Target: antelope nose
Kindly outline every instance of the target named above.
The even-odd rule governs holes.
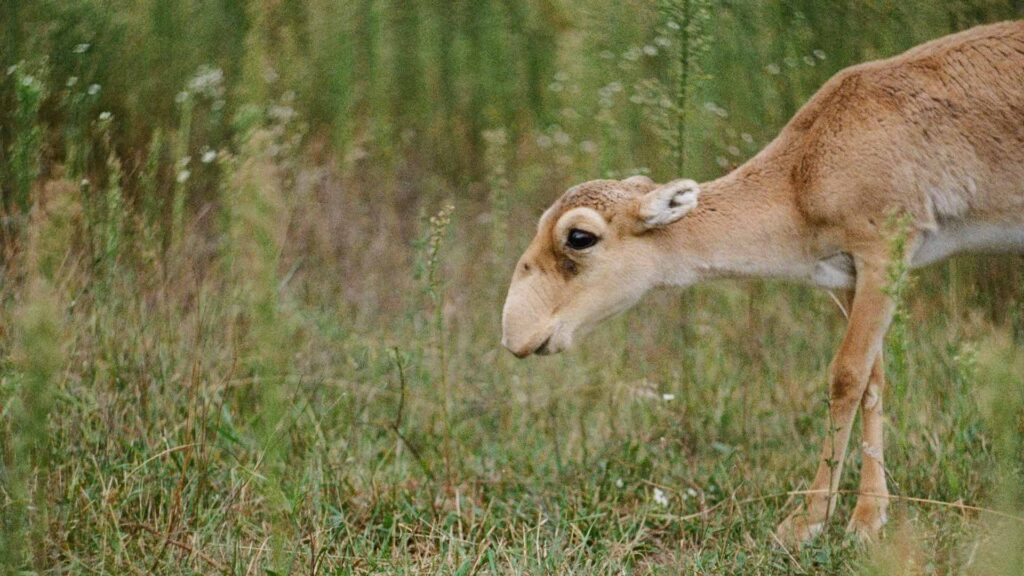
[[[513,346],[507,339],[503,338],[502,342],[503,346],[511,352],[515,356],[520,359],[525,358],[535,351],[532,347],[524,346]]]
[[[503,338],[503,345],[514,355],[520,359],[526,358],[532,354],[542,355],[546,355],[550,353],[549,348],[551,338],[550,336],[538,345],[524,344],[526,345],[515,346],[511,345],[507,340]]]
[[[523,359],[531,355],[532,351],[528,349],[523,348],[518,350],[509,348],[510,352],[519,359]]]

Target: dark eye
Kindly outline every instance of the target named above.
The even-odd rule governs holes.
[[[597,243],[599,239],[596,235],[586,231],[574,228],[570,230],[566,242],[567,246],[575,250],[582,250],[591,247]]]

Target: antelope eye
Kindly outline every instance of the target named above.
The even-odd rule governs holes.
[[[582,250],[593,246],[598,242],[599,238],[595,235],[586,231],[574,228],[569,231],[566,243],[569,248],[576,250]]]

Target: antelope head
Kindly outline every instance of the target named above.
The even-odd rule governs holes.
[[[698,204],[699,188],[693,180],[678,180],[659,186],[645,176],[635,176],[624,180],[595,180],[572,187],[541,216],[536,235],[516,265],[503,311],[503,345],[520,359],[531,354],[551,354],[570,348],[575,336],[583,334],[601,321],[632,306],[649,289],[665,280],[669,247],[664,240],[664,228],[682,218]]]

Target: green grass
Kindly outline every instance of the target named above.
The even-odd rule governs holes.
[[[683,157],[694,176],[711,177],[754,153],[831,72],[860,59],[887,54],[955,28],[1017,14],[1014,2],[933,3],[708,2],[685,99],[678,88],[678,52],[664,47],[671,2],[466,2],[449,12],[426,4],[381,2],[173,3],[152,0],[109,11],[109,1],[16,3],[0,27],[5,75],[0,83],[0,183],[4,191],[0,289],[0,566],[8,573],[69,574],[1018,574],[1024,562],[1024,328],[1024,259],[966,258],[917,273],[898,287],[905,304],[890,349],[886,459],[894,502],[882,541],[861,547],[842,532],[855,497],[845,494],[826,534],[797,551],[777,547],[771,534],[810,480],[827,425],[826,372],[845,323],[826,293],[774,282],[726,283],[650,294],[636,309],[607,323],[569,354],[518,362],[500,347],[500,309],[510,271],[545,206],[568,185],[605,174],[670,176]],[[682,140],[671,114],[656,111],[662,92],[674,98],[665,109],[689,108]],[[860,455],[853,449],[841,488],[855,490]],[[516,66],[482,67],[478,53]],[[674,131],[659,141],[653,117]]]
[[[261,249],[260,216],[252,215],[235,239],[235,254],[251,259],[242,272],[207,270],[201,278],[190,276],[188,257],[175,273],[153,280],[118,278],[104,295],[66,288],[58,302],[37,287],[18,291],[5,312],[10,355],[4,371],[4,398],[38,398],[28,390],[47,390],[48,400],[24,407],[5,399],[5,463],[5,513],[9,538],[20,538],[29,554],[8,560],[39,572],[162,573],[423,573],[868,573],[876,563],[913,561],[940,574],[981,568],[1002,558],[992,542],[1022,529],[1020,523],[945,506],[895,501],[883,544],[862,550],[841,532],[853,498],[845,496],[829,532],[808,547],[790,553],[773,546],[771,530],[792,505],[783,493],[806,486],[825,426],[824,370],[844,326],[825,294],[776,284],[708,286],[685,293],[659,292],[567,355],[520,363],[498,349],[497,302],[475,268],[490,231],[464,223],[474,220],[461,205],[435,258],[437,275],[417,280],[405,265],[374,281],[375,259],[333,277],[340,283],[364,283],[386,312],[360,322],[314,291],[332,283],[326,270],[301,267],[282,288],[254,285],[269,264],[286,274],[296,264]],[[887,457],[893,494],[997,508],[1020,516],[1020,495],[1004,490],[1020,481],[1021,354],[1008,329],[972,313],[951,317],[943,300],[913,291],[908,358],[914,376],[899,398],[890,395]],[[440,342],[445,343],[447,376],[441,375]],[[286,213],[297,216],[310,208],[292,205]],[[855,475],[848,474],[843,488],[855,489]]]

